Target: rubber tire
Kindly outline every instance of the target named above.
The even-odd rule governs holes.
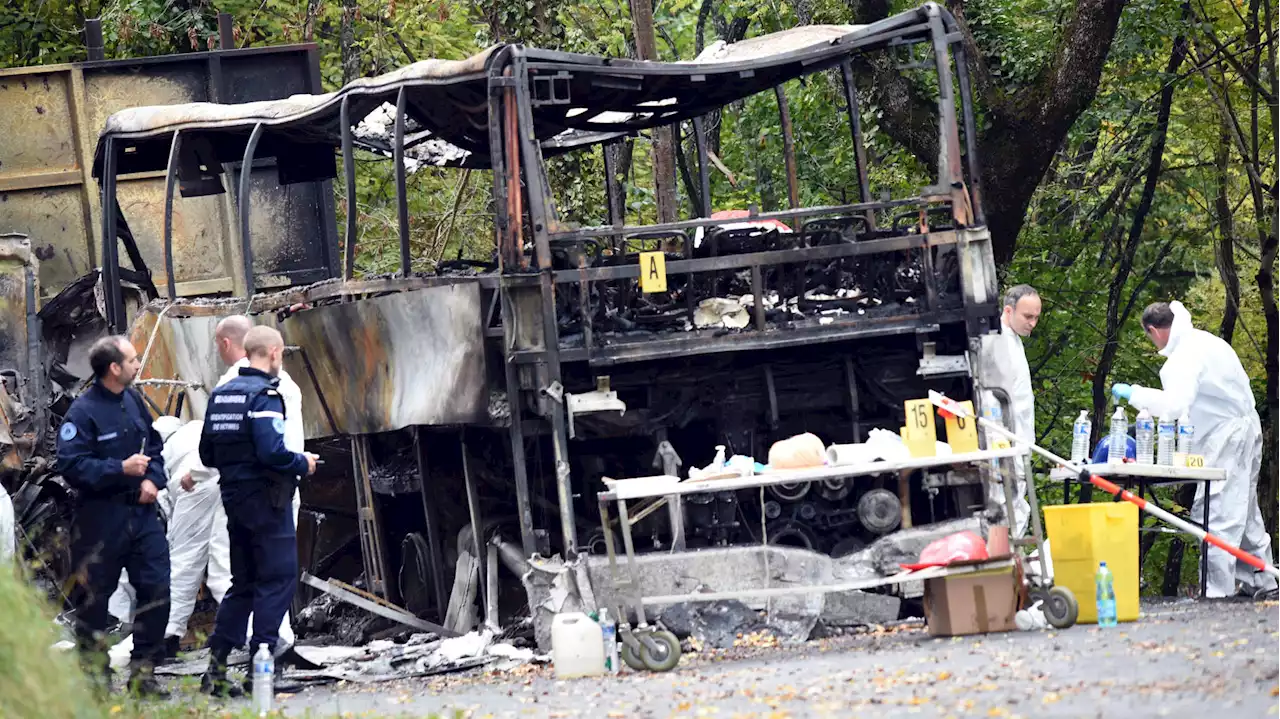
[[[645,671],[646,667],[641,658],[630,648],[626,642],[621,642],[620,652],[623,662],[630,668],[635,671]]]
[[[1058,629],[1065,629],[1074,625],[1078,619],[1079,609],[1079,604],[1073,593],[1068,588],[1061,586],[1055,586],[1048,591],[1047,600],[1042,606],[1046,619],[1050,625]]]
[[[647,670],[654,672],[664,672],[669,671],[678,665],[681,654],[681,647],[680,642],[674,634],[665,630],[658,630],[650,633],[649,638],[667,647],[667,653],[660,659],[654,658],[647,646],[642,643],[640,649],[640,658]]]

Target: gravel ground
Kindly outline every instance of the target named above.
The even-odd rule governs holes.
[[[686,654],[677,669],[662,675],[624,671],[619,675],[557,682],[547,666],[528,666],[506,674],[469,673],[372,686],[335,685],[281,698],[286,715],[422,716],[433,712],[478,717],[696,717],[781,719],[788,717],[912,716],[959,717],[1209,717],[1215,714],[1233,719],[1276,716],[1280,657],[1280,606],[1275,602],[1182,602],[1144,604],[1140,621],[1106,630],[1083,624],[1067,630],[933,639],[918,625],[779,647],[743,647],[719,653]]]

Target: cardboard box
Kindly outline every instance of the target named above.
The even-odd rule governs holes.
[[[996,569],[948,577],[928,579],[924,582],[924,609],[929,633],[934,636],[953,636],[1012,631],[1016,628],[1014,618],[1017,610],[1018,594],[1013,567]]]

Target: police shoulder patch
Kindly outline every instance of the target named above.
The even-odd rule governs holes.
[[[284,434],[285,430],[285,424],[283,418],[273,418],[272,423],[273,429],[280,434]]]
[[[77,436],[78,430],[74,423],[67,421],[62,425],[59,436],[64,441],[69,441],[73,439]]]

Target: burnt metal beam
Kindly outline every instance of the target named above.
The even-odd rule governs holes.
[[[532,556],[536,551],[536,540],[531,509],[530,496],[522,419],[521,393],[516,364],[504,356],[504,370],[511,422],[509,437],[512,455],[513,471],[520,528],[522,549],[526,557]],[[511,313],[504,308],[504,326],[509,326],[507,318]]]
[[[747,332],[714,336],[706,332],[685,334],[681,336],[616,344],[596,349],[590,358],[590,366],[597,367],[678,357],[729,352],[745,352],[819,344],[871,337],[936,332],[940,329],[940,322],[945,321],[943,313],[932,313],[926,316],[895,317],[883,320],[856,319],[793,329],[776,329],[765,332]],[[566,361],[587,360],[582,354],[565,351]]]
[[[970,196],[966,193],[961,163],[954,88],[952,78],[949,47],[952,42],[945,26],[943,14],[939,7],[933,4],[925,6],[929,21],[938,85],[939,157],[938,166],[938,184],[951,192],[953,217],[957,226],[970,226],[973,222]],[[953,19],[948,14],[945,19]]]
[[[119,148],[116,140],[109,136],[105,139],[103,167],[101,178],[102,238],[101,268],[106,299],[105,303],[106,321],[110,332],[114,334],[122,331],[126,322],[120,279],[118,259],[117,234],[116,172]]]
[[[240,223],[240,237],[245,288],[245,296],[251,299],[256,290],[253,266],[253,254],[250,230],[250,194],[253,158],[263,130],[262,122],[254,126],[246,145],[239,172],[238,206]]]
[[[177,299],[174,265],[172,236],[173,232],[173,209],[178,160],[180,151],[181,139],[180,132],[175,130],[172,138],[166,175],[163,232],[163,246],[168,299],[171,303]]]
[[[367,435],[351,436],[352,459],[358,518],[358,527],[361,543],[363,566],[368,587],[372,592],[389,601],[394,601],[393,584],[387,581],[387,562],[380,518],[375,496],[370,481],[370,452]]]
[[[535,127],[532,114],[532,102],[529,93],[529,77],[523,49],[517,48],[512,51],[517,113],[520,127],[530,129],[529,135],[521,134],[518,139],[525,169],[525,185],[529,198],[529,209],[539,274],[538,280],[545,347],[543,355],[544,363],[540,378],[545,411],[551,421],[555,472],[564,554],[566,560],[576,557],[578,550],[570,471],[568,441],[559,352],[558,331],[549,238],[550,222],[556,215],[542,172],[544,166],[540,146],[531,131]]]
[[[479,512],[478,492],[470,469],[469,452],[465,426],[459,432],[459,439],[466,500],[476,561],[479,567],[479,584],[482,607],[489,608],[489,587],[486,579],[488,575],[488,558],[483,547],[485,543],[483,539],[484,529]],[[486,619],[496,620],[496,618],[486,617]]]
[[[703,218],[710,218],[713,213],[713,207],[710,190],[709,161],[708,152],[702,118],[696,116],[692,121],[694,130],[696,151],[698,156],[698,162],[699,182],[701,197],[699,216]]]
[[[758,252],[683,260],[673,260],[666,264],[667,275],[744,269],[754,266],[769,266],[813,262],[954,244],[958,241],[954,232],[946,231],[925,235],[906,235],[854,243]],[[584,269],[561,270],[554,273],[555,283],[560,284],[588,281],[633,279],[639,277],[639,264],[601,266]],[[525,280],[531,282],[533,277],[508,278],[513,281]]]
[[[919,196],[894,200],[831,206],[821,206],[783,210],[756,214],[749,219],[755,221],[771,219],[788,219],[832,215],[839,215],[876,210],[886,210],[902,207],[912,207],[939,202],[938,198]],[[697,218],[675,222],[633,227],[617,226],[592,226],[569,231],[549,233],[549,238],[556,241],[573,241],[589,238],[641,232],[656,233],[715,226],[726,222],[720,219]]]
[[[351,280],[353,275],[356,253],[357,229],[357,211],[353,138],[349,108],[349,97],[344,95],[340,107],[341,143],[346,191],[346,223],[344,244],[345,254],[345,262],[343,276],[344,280]]]
[[[415,456],[417,462],[420,485],[420,493],[424,511],[425,531],[431,575],[429,580],[435,605],[442,620],[448,600],[445,584],[445,569],[441,541],[441,527],[437,507],[440,503],[439,487],[431,479],[429,469],[429,461],[423,427],[415,426],[414,433]]]
[[[975,226],[985,225],[985,215],[981,198],[981,168],[979,154],[977,148],[975,116],[972,98],[972,92],[966,56],[962,44],[955,43],[955,64],[959,85],[965,133],[966,157],[969,177],[967,181],[973,213],[972,221]]]
[[[406,118],[406,89],[402,85],[397,94],[393,147],[394,155],[399,245],[402,276],[409,277],[412,273],[412,266],[410,248],[410,231],[407,201],[407,185],[404,142]]]
[[[90,18],[85,20],[84,28],[87,57],[88,61],[99,61],[105,59],[105,53],[103,32],[100,18]]]
[[[230,13],[220,12],[217,17],[219,37],[219,46],[221,50],[228,50],[235,49],[234,34],[234,22],[233,17]]]

